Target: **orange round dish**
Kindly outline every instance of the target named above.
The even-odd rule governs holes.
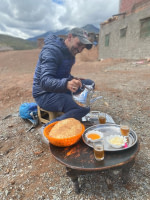
[[[95,130],[91,131],[90,131],[85,134],[85,137],[87,141],[93,142],[99,140],[101,140],[103,137],[103,133],[99,131]]]
[[[100,139],[101,137],[101,136],[95,133],[91,133],[87,135],[87,138],[89,138],[93,140]]]

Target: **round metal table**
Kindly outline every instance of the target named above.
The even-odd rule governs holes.
[[[85,144],[81,139],[79,142],[72,146],[63,148],[64,147],[57,147],[51,144],[50,145],[50,150],[55,159],[61,163],[66,166],[67,171],[67,175],[70,177],[74,184],[76,193],[79,193],[80,191],[78,180],[78,176],[83,174],[96,172],[101,171],[105,171],[106,177],[106,181],[108,188],[112,188],[111,182],[107,176],[108,174],[107,172],[111,169],[115,169],[120,168],[122,171],[122,179],[125,184],[128,179],[129,171],[130,169],[133,165],[135,161],[136,156],[139,151],[140,147],[139,141],[133,146],[130,148],[123,151],[105,152],[105,156],[104,160],[100,161],[96,161],[94,157],[93,148],[90,147]]]

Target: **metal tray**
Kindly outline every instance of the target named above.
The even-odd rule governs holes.
[[[132,130],[130,130],[129,136],[128,147],[124,148],[125,147],[117,148],[117,149],[110,146],[106,140],[106,137],[110,135],[121,135],[120,129],[120,125],[114,124],[109,124],[105,123],[107,124],[100,124],[92,126],[86,129],[82,136],[83,142],[84,140],[84,143],[93,148],[93,146],[92,142],[86,140],[85,135],[88,131],[97,130],[97,131],[101,131],[103,133],[104,139],[103,137],[104,143],[104,150],[107,151],[118,151],[125,150],[132,147],[132,146],[136,144],[137,140],[137,136],[135,132]]]
[[[82,118],[83,123],[85,121],[90,121],[95,123],[95,124],[99,123],[98,118],[98,114],[101,112],[99,111],[92,111],[90,112],[85,116]],[[109,123],[115,123],[113,119],[110,115],[106,113],[106,122]]]

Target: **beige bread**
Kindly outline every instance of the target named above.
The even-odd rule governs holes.
[[[54,137],[60,139],[64,138],[65,140],[65,138],[69,138],[74,136],[78,134],[82,131],[82,126],[80,122],[80,121],[77,120],[73,118],[67,118],[69,119],[65,119],[61,121],[58,121],[54,126],[49,133],[50,138],[51,137]]]

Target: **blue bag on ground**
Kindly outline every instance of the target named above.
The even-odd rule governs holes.
[[[35,127],[38,123],[38,115],[37,108],[37,104],[33,102],[29,103],[25,103],[21,104],[20,108],[19,109],[19,115],[21,118],[29,120],[32,124],[33,122],[33,124]]]

